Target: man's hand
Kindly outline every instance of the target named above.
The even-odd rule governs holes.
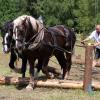
[[[83,41],[81,41],[82,44],[86,44],[85,43],[84,39]]]
[[[98,42],[94,44],[95,48],[97,46],[100,46],[100,42]]]

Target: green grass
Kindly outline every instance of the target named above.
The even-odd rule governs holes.
[[[44,88],[35,88],[33,92],[32,90],[31,92],[24,90],[26,89],[19,90],[15,88],[17,87],[13,86],[0,86],[0,92],[1,90],[0,95],[0,100],[100,100],[100,91],[93,92],[95,93],[91,95],[90,95],[86,93],[85,93],[81,90],[74,90],[68,89],[70,90],[66,89],[67,90],[61,89],[54,89],[48,88],[50,89]]]

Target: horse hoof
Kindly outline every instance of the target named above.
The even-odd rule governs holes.
[[[62,79],[64,80],[68,80],[68,75],[67,75]]]
[[[52,73],[50,73],[50,78],[53,79],[54,78],[54,74]]]
[[[32,91],[33,89],[32,85],[30,83],[26,88],[27,91]]]
[[[69,76],[69,72],[66,72],[66,74],[62,76],[64,80],[68,80]]]
[[[50,79],[53,79],[54,78],[54,74],[52,73],[48,73],[50,74],[46,76]]]

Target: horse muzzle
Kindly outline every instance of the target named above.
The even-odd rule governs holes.
[[[3,52],[6,54],[10,52],[10,49],[6,47],[3,47]]]

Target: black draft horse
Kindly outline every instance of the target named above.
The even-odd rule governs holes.
[[[24,55],[20,55],[16,49],[15,48],[15,40],[13,38],[13,23],[12,22],[14,21],[9,21],[7,22],[0,28],[1,34],[3,38],[3,43],[2,41],[3,47],[3,52],[7,54],[7,53],[11,52],[10,57],[9,67],[16,72],[20,71],[22,74],[22,78],[25,78],[25,74],[26,70],[27,59]],[[22,64],[21,71],[16,68],[14,64],[15,62],[18,58],[16,57],[20,57],[22,60]]]
[[[62,78],[65,79],[66,79],[70,70],[71,66],[71,60],[72,52],[76,39],[76,37],[74,33],[71,29],[64,27],[66,26],[60,25],[52,27],[51,27],[47,29],[43,27],[41,27],[40,31],[38,31],[38,27],[42,24],[38,22],[39,21],[34,18],[29,16],[24,16],[24,20],[19,20],[21,21],[19,25],[18,24],[14,26],[14,30],[15,40],[16,41],[15,44],[18,51],[24,53],[24,55],[26,55],[29,62],[30,68],[30,82],[27,88],[32,88],[33,85],[34,87],[34,63],[36,59],[39,59],[40,69],[41,67],[43,71],[49,78],[50,76],[50,75],[47,70],[47,66],[49,61],[49,59],[52,55],[52,53],[56,57],[58,61],[61,66],[62,71],[63,69]],[[66,57],[65,57],[63,49],[64,50],[66,51]],[[17,21],[20,17],[17,19],[16,19]],[[21,17],[23,17],[22,15]],[[16,24],[15,22],[14,24]],[[34,25],[36,26],[33,26]]]
[[[21,54],[22,55],[19,54],[17,49],[15,47],[15,40],[13,38],[13,23],[12,22],[14,21],[10,21],[6,22],[1,28],[0,26],[0,30],[2,34],[3,40],[2,45],[3,43],[3,52],[7,54],[7,53],[12,52],[10,54],[10,58],[9,67],[13,70],[18,73],[22,73],[22,78],[25,78],[25,74],[27,66],[26,67],[27,61],[27,60],[26,56]],[[18,59],[21,58],[22,60],[22,65],[21,70],[16,68],[14,64],[17,59]],[[39,61],[36,65],[37,70],[38,74],[42,68],[40,67],[41,65],[41,61]],[[49,70],[51,73],[52,71],[57,74],[54,70],[55,69]]]

